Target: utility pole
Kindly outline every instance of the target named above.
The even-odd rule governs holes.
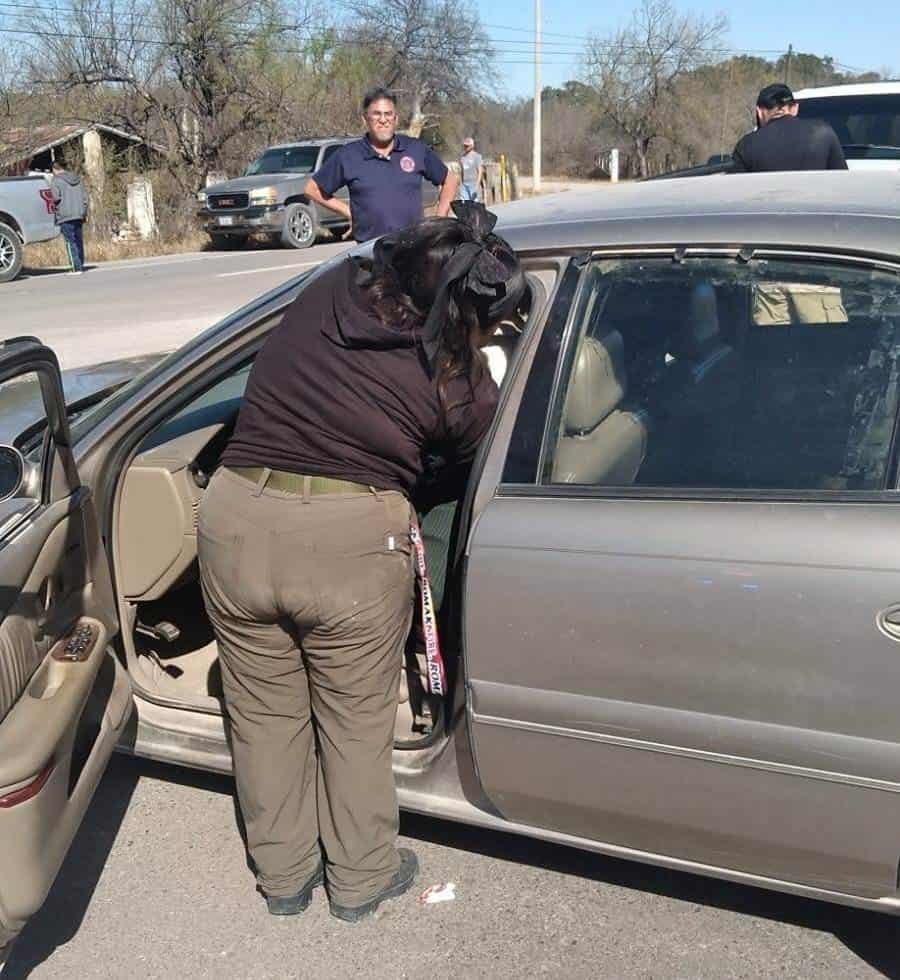
[[[792,42],[789,46],[786,58],[785,69],[785,84],[790,85],[791,66],[793,53]]]
[[[542,0],[535,0],[535,42],[534,88],[533,127],[533,193],[538,193],[541,188],[541,165],[542,145],[541,122],[541,98],[542,94],[541,73],[542,45]]]

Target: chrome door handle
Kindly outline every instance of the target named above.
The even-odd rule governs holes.
[[[894,605],[880,612],[876,618],[876,624],[881,632],[891,639],[896,641],[900,641],[900,605]]]

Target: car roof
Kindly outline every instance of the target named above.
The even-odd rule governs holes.
[[[900,254],[900,170],[881,173],[827,172],[728,174],[617,184],[603,183],[589,189],[536,197],[495,207],[499,220],[497,231],[519,250],[639,245],[709,244],[714,245],[794,246],[883,253],[894,256]]]
[[[333,143],[344,143],[357,138],[352,136],[335,136],[331,137],[318,137],[271,145],[262,152],[278,149],[285,149],[306,146],[320,146]]]
[[[868,95],[881,95],[900,94],[900,81],[884,81],[882,82],[860,83],[804,89],[793,93],[798,100],[806,98],[855,96]]]

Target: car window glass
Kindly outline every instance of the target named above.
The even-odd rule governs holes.
[[[299,292],[305,283],[310,281],[330,267],[328,263],[323,263],[315,269],[306,271],[258,298],[249,306],[208,328],[179,348],[158,360],[152,365],[133,377],[100,403],[92,407],[75,421],[71,428],[73,443],[79,439],[145,389],[151,388],[165,374],[189,363],[194,359],[198,350],[216,339],[217,335],[227,336],[236,321],[247,329],[272,318],[272,314],[268,310],[270,305]],[[280,321],[282,314],[281,310],[275,314],[272,325]],[[266,310],[265,316],[254,315],[254,309]]]
[[[48,502],[50,483],[47,477],[55,456],[56,444],[48,433],[46,424],[52,403],[55,399],[53,375],[48,367],[39,370],[24,372],[0,383],[0,533],[5,533],[11,529],[10,520],[16,520],[32,506],[41,501]],[[37,434],[31,441],[22,436],[35,429]]]
[[[576,306],[573,342],[551,416],[550,451],[543,470],[544,483],[747,490],[881,490],[886,484],[900,388],[900,279],[888,271],[803,259],[759,259],[747,263],[727,258],[689,259],[678,263],[663,257],[598,262],[588,270]]]
[[[563,345],[564,334],[578,289],[581,276],[582,256],[564,266],[544,324],[530,368],[508,447],[503,474],[503,482],[509,484],[532,484],[538,477],[538,464],[557,365]],[[548,295],[552,293],[552,283],[544,279],[542,272],[540,280]]]
[[[315,168],[319,150],[317,146],[303,146],[279,148],[268,150],[257,160],[249,166],[246,173],[250,176],[261,174],[290,173],[311,173]]]
[[[842,96],[800,99],[799,117],[806,119],[819,119],[828,123],[838,136],[847,159],[900,159],[900,93],[894,94],[872,94],[861,96]]]
[[[138,451],[143,452],[165,443],[185,433],[236,417],[249,377],[252,366],[251,361],[228,373],[203,393],[189,402],[160,426],[144,440]]]
[[[46,418],[46,411],[37,372],[28,372],[0,384],[0,444],[13,444],[16,437],[30,426]]]

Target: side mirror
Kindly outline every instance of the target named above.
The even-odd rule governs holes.
[[[0,502],[4,501],[17,495],[22,488],[25,476],[25,462],[21,453],[14,447],[7,445],[0,445]]]

